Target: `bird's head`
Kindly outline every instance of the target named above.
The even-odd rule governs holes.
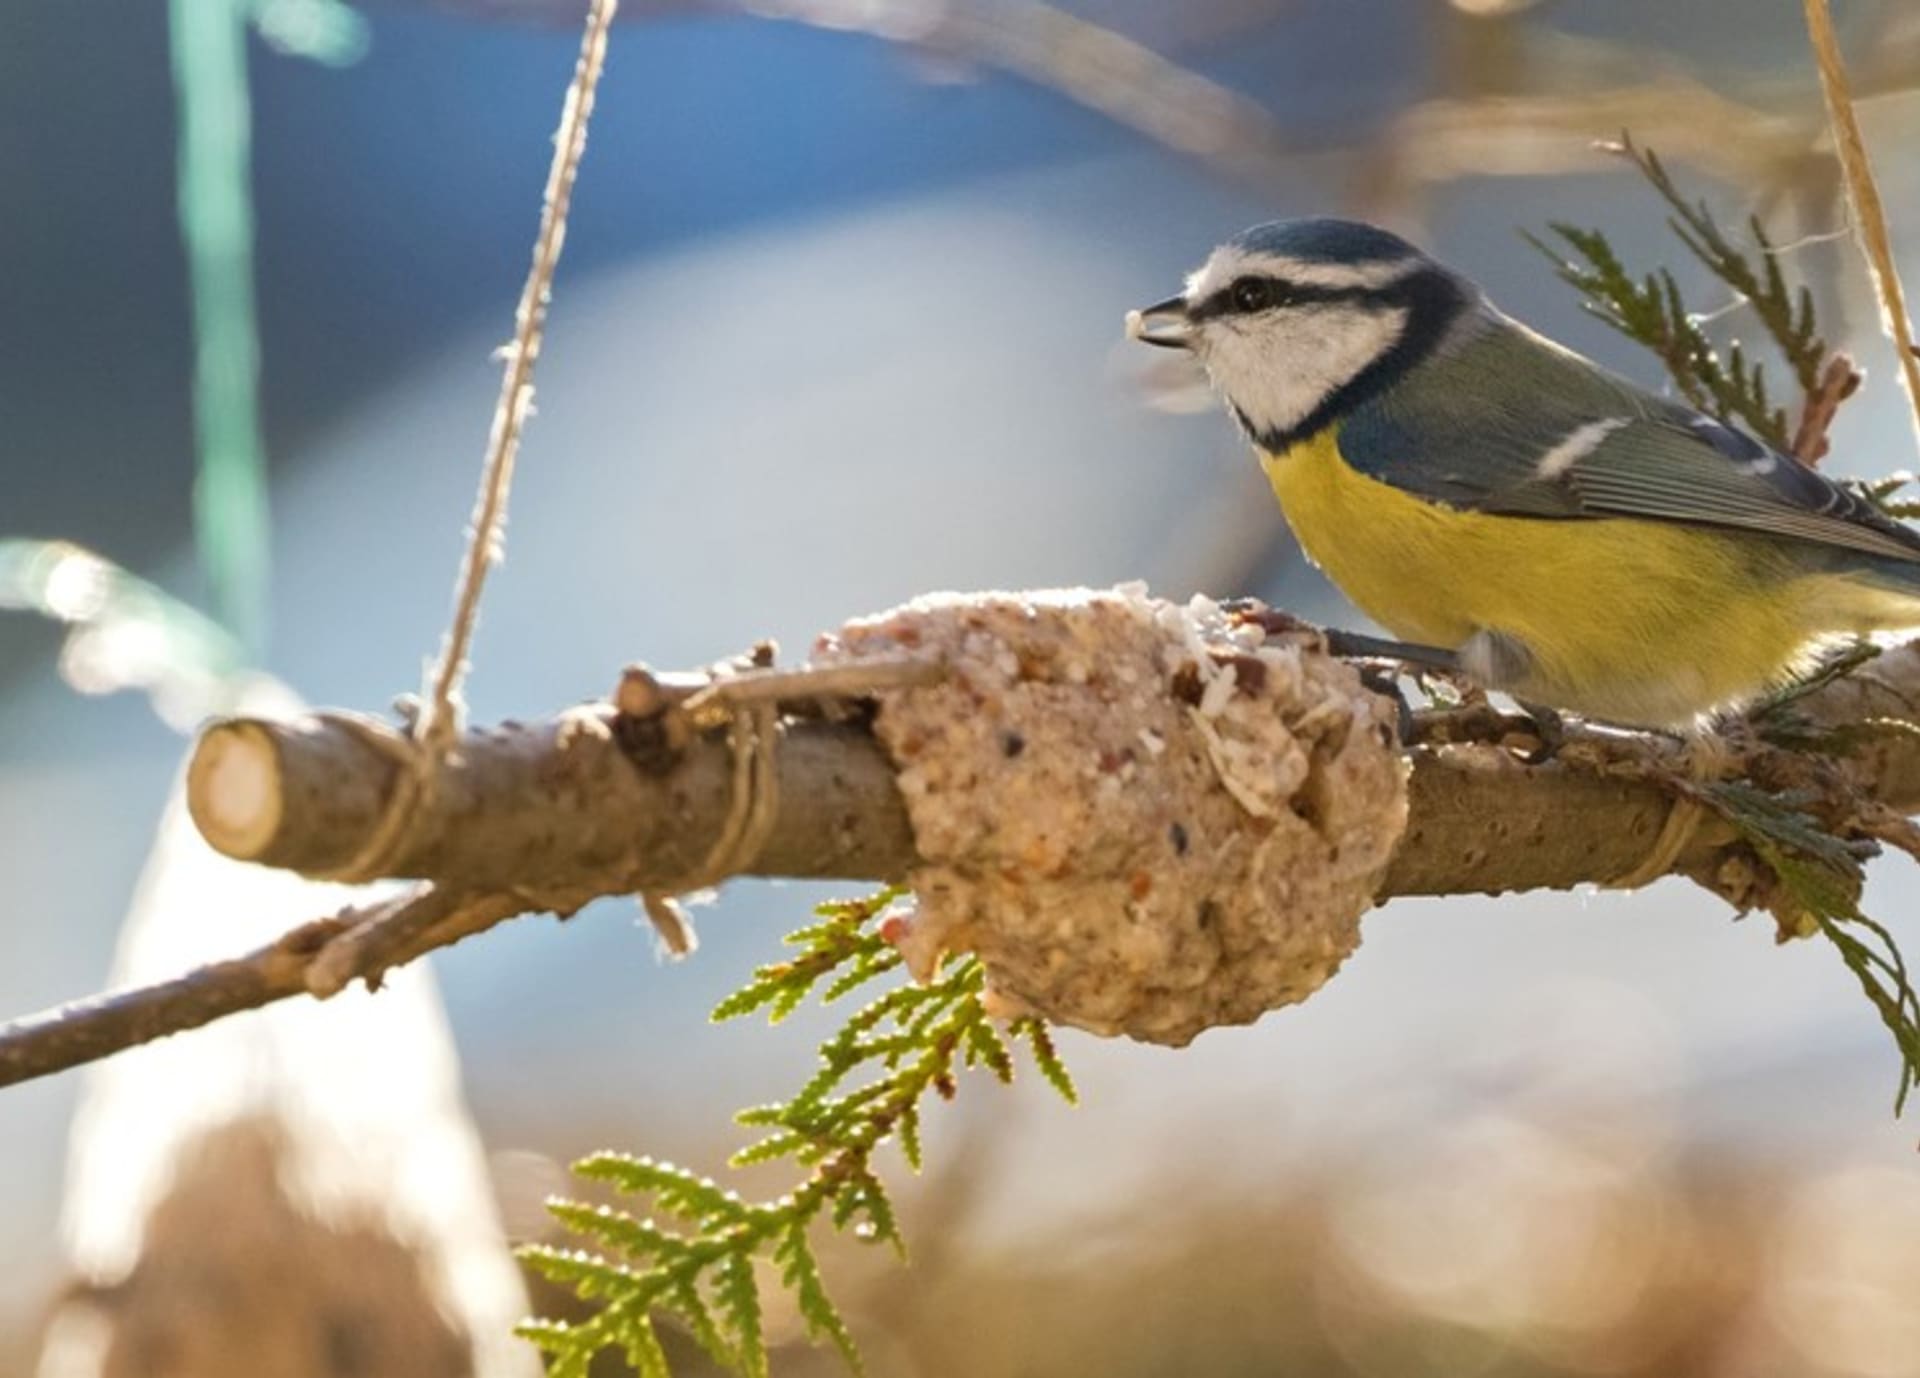
[[[1129,334],[1145,343],[1192,350],[1251,437],[1268,449],[1281,450],[1385,390],[1437,347],[1480,297],[1477,288],[1396,235],[1364,223],[1317,217],[1256,226],[1216,249],[1179,296],[1129,314]]]

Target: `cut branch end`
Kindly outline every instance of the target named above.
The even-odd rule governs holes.
[[[251,861],[266,852],[283,824],[283,774],[274,736],[260,723],[241,720],[215,724],[203,734],[188,767],[188,794],[193,821],[210,844],[229,857]]]

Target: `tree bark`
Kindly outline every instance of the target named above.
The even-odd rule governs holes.
[[[728,813],[732,764],[724,734],[710,733],[670,750],[655,729],[596,704],[541,722],[469,731],[382,874],[478,888],[524,886],[530,877],[559,890],[659,891],[695,873]],[[1464,745],[1415,752],[1410,785],[1410,822],[1379,897],[1484,894],[1607,883],[1632,871],[1646,857],[1673,806],[1673,795],[1647,780],[1609,777],[1567,760],[1532,766],[1496,746]],[[367,846],[397,779],[395,759],[369,742],[372,729],[321,714],[283,722],[239,718],[208,728],[189,768],[189,804],[210,843],[231,857],[320,875],[333,875]],[[912,831],[885,752],[863,728],[848,723],[802,720],[787,723],[776,751],[777,809],[767,840],[741,873],[804,878],[899,880],[916,862]],[[1913,713],[1920,696],[1920,652],[1901,647],[1796,705],[1811,725],[1836,726]],[[1847,764],[1880,801],[1905,813],[1920,804],[1920,744],[1909,734],[1869,735],[1851,750]],[[1710,868],[1732,833],[1710,819],[1697,828],[1671,869],[1697,875]]]

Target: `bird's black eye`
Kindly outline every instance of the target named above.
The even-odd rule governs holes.
[[[1230,290],[1233,306],[1238,311],[1248,313],[1260,312],[1278,304],[1281,295],[1272,279],[1258,276],[1246,276],[1238,279],[1232,284]]]

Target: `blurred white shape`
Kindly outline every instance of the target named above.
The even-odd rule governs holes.
[[[771,18],[793,20],[828,29],[867,32],[895,41],[912,42],[926,38],[946,18],[947,0],[742,0],[742,7],[750,13]]]
[[[1783,1213],[1770,1248],[1764,1296],[1770,1321],[1818,1373],[1873,1378],[1907,1378],[1920,1372],[1920,1247],[1920,1176],[1913,1172],[1855,1166],[1838,1168],[1802,1184]]]
[[[82,1284],[104,1291],[153,1266],[149,1245],[167,1235],[154,1224],[181,1182],[232,1148],[234,1133],[262,1128],[279,1194],[301,1220],[348,1237],[389,1242],[418,1269],[425,1295],[471,1346],[471,1372],[481,1378],[520,1378],[540,1371],[534,1352],[509,1333],[528,1305],[497,1220],[482,1149],[462,1102],[457,1061],[431,975],[417,965],[397,972],[377,997],[355,990],[326,1003],[295,999],[119,1055],[91,1070],[73,1125],[63,1226],[70,1261]],[[207,960],[237,955],[299,923],[366,896],[355,891],[224,859],[199,839],[176,787],[122,935],[111,984],[128,985],[173,976]],[[49,1331],[41,1378],[73,1378],[99,1371],[85,1356],[106,1351],[85,1323],[64,1311]],[[253,713],[285,712],[298,706],[284,689],[263,681],[246,691],[243,709]],[[253,1247],[296,1249],[299,1241],[266,1239]],[[244,1232],[248,1223],[236,1218],[219,1227]],[[264,1270],[299,1265],[262,1258]]]
[[[104,606],[110,592],[113,569],[106,561],[79,547],[68,547],[46,572],[42,595],[45,609],[50,615],[65,621],[80,621],[96,616]]]
[[[1548,1128],[1496,1112],[1477,1117],[1420,1146],[1418,1155],[1387,1160],[1335,1207],[1335,1241],[1347,1264],[1373,1286],[1434,1317],[1495,1332],[1601,1330],[1620,1322],[1639,1301],[1651,1260],[1666,1241],[1653,1195],[1610,1162]]]
[[[556,1231],[556,1223],[545,1205],[554,1196],[571,1194],[572,1184],[564,1165],[546,1154],[527,1149],[505,1149],[494,1152],[490,1159],[492,1181],[506,1237],[513,1242],[537,1241]]]
[[[44,1336],[39,1378],[94,1378],[104,1371],[112,1348],[113,1326],[107,1316],[93,1308],[66,1305],[56,1312]]]
[[[1629,1364],[1631,1354],[1615,1353],[1635,1314],[1653,1303],[1646,1289],[1666,1261],[1689,1248],[1691,1220],[1664,1165],[1675,1133],[1676,1048],[1670,1023],[1642,996],[1613,982],[1565,981],[1501,1002],[1481,1019],[1481,1038],[1439,1065],[1452,1100],[1478,1091],[1482,1107],[1456,1119],[1457,1109],[1381,1139],[1331,1212],[1335,1267],[1325,1281],[1329,1332],[1338,1335],[1349,1311],[1361,1318],[1407,1309],[1559,1358],[1582,1353],[1585,1361]],[[1605,1357],[1590,1351],[1596,1337],[1610,1337]]]
[[[1116,375],[1130,382],[1138,391],[1143,402],[1157,411],[1172,415],[1206,414],[1221,405],[1204,370],[1191,354],[1169,351],[1151,357],[1137,348],[1131,338],[1116,344],[1110,355]]]
[[[90,623],[75,630],[63,648],[59,665],[64,678],[79,692],[96,695],[111,693],[133,684],[153,683],[160,668],[171,661],[171,645],[163,627],[154,622],[131,619],[117,619]]]
[[[370,45],[370,25],[366,18],[342,0],[256,0],[251,14],[255,28],[268,45],[281,52],[300,56],[332,66],[346,66],[362,58]]]
[[[1686,1080],[1686,1066],[1671,1016],[1625,982],[1570,978],[1519,990],[1490,1002],[1478,1035],[1459,1055],[1458,1073],[1471,1085],[1500,1088],[1504,1108],[1576,1138],[1584,1150],[1601,1154],[1621,1172],[1650,1169],[1671,1147],[1679,1114],[1675,1099]]]

